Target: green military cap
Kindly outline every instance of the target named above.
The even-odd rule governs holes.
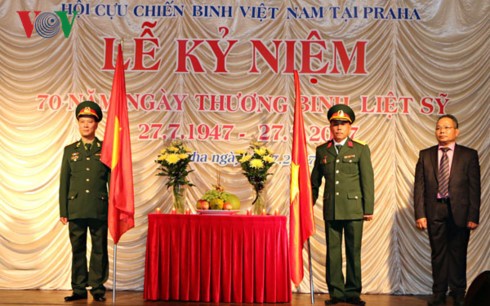
[[[336,120],[343,121],[347,121],[351,123],[352,124],[355,120],[355,114],[353,110],[348,106],[343,104],[338,104],[331,107],[328,112],[327,115],[329,121]]]
[[[92,116],[98,122],[102,121],[103,115],[102,110],[98,104],[92,101],[83,101],[77,106],[75,114],[77,119],[80,117],[87,116]]]

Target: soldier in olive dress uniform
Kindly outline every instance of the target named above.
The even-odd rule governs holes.
[[[64,225],[68,223],[70,240],[72,247],[72,272],[71,283],[73,291],[72,295],[65,297],[65,301],[73,301],[87,298],[87,287],[91,287],[90,291],[95,301],[105,301],[105,289],[104,284],[108,278],[108,261],[107,242],[108,226],[107,222],[108,214],[108,183],[110,176],[110,169],[100,161],[102,142],[95,135],[97,127],[103,116],[99,105],[91,101],[84,101],[77,106],[75,115],[77,119],[81,139],[76,142],[65,147],[61,167],[59,200],[60,206],[60,220]],[[86,248],[88,231],[90,231],[92,246],[90,261],[90,267],[87,267]]]
[[[330,305],[340,303],[348,303],[354,305],[366,305],[360,298],[362,288],[361,277],[361,245],[364,220],[369,221],[373,219],[374,199],[374,177],[369,148],[365,143],[350,138],[351,125],[355,119],[355,114],[349,106],[343,105],[335,105],[328,110],[328,118],[333,139],[317,147],[315,163],[311,175],[311,180],[314,204],[317,200],[323,177],[325,181],[325,185],[323,197],[323,215],[325,222],[327,247],[326,264],[326,280],[331,298],[324,303]],[[346,280],[342,271],[342,236],[345,236],[346,266]]]

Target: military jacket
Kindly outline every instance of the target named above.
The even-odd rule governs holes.
[[[86,151],[84,146],[82,140],[76,142],[65,147],[62,162],[60,178],[60,190],[59,194],[60,212],[60,217],[66,217],[70,220],[84,218],[100,219],[102,220],[107,219],[108,211],[108,183],[110,176],[110,169],[100,161],[102,142],[95,138],[91,146],[90,151]]]
[[[374,206],[374,177],[369,148],[366,144],[348,138],[338,155],[332,140],[317,147],[314,167],[311,174],[311,179],[313,198],[314,204],[318,197],[319,191],[323,178],[325,178],[325,184],[323,196],[323,214],[325,220],[351,220],[362,219],[364,215],[368,215],[373,214]]]

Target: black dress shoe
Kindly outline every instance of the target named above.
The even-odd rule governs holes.
[[[457,306],[464,306],[465,301],[464,296],[465,295],[453,295],[454,305]]]
[[[82,295],[74,293],[70,296],[68,296],[64,297],[64,300],[68,302],[69,301],[74,301],[83,299],[87,299],[87,295]]]
[[[434,294],[431,299],[432,300],[428,301],[428,306],[438,306],[445,305],[446,303],[446,295],[444,294]]]
[[[106,299],[104,295],[102,294],[95,294],[93,297],[95,301],[102,302],[106,301]]]
[[[362,300],[358,297],[354,297],[352,298],[348,298],[347,297],[346,302],[349,304],[361,306],[363,306],[367,303],[366,302]]]
[[[336,298],[334,297],[328,300],[325,300],[325,305],[334,305],[340,303],[344,302],[343,301],[342,299]]]

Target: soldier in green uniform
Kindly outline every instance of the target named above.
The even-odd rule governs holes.
[[[76,142],[65,147],[61,167],[59,200],[60,206],[60,220],[64,225],[69,224],[69,234],[72,247],[72,272],[71,283],[73,291],[72,295],[65,297],[65,301],[73,301],[87,298],[87,286],[91,287],[90,291],[96,301],[105,301],[105,289],[104,284],[108,277],[108,263],[107,242],[108,226],[107,222],[108,214],[108,183],[110,176],[110,169],[100,161],[102,142],[95,135],[97,127],[103,116],[99,105],[91,101],[84,101],[77,106],[75,115],[77,119],[81,139]],[[88,230],[90,231],[92,246],[90,261],[90,266],[87,270],[86,247]]]
[[[362,289],[361,276],[361,248],[363,225],[364,220],[369,221],[373,219],[374,199],[374,177],[369,148],[365,143],[349,138],[351,126],[355,119],[355,115],[352,109],[346,105],[335,105],[328,110],[328,118],[333,139],[317,147],[315,163],[311,175],[312,190],[314,204],[317,200],[323,177],[325,180],[325,185],[323,197],[323,217],[325,221],[327,249],[326,262],[326,280],[331,298],[325,302],[326,306],[344,302],[354,305],[365,305],[364,301],[359,298]],[[345,235],[346,267],[346,277],[345,281],[342,269],[342,239]]]

